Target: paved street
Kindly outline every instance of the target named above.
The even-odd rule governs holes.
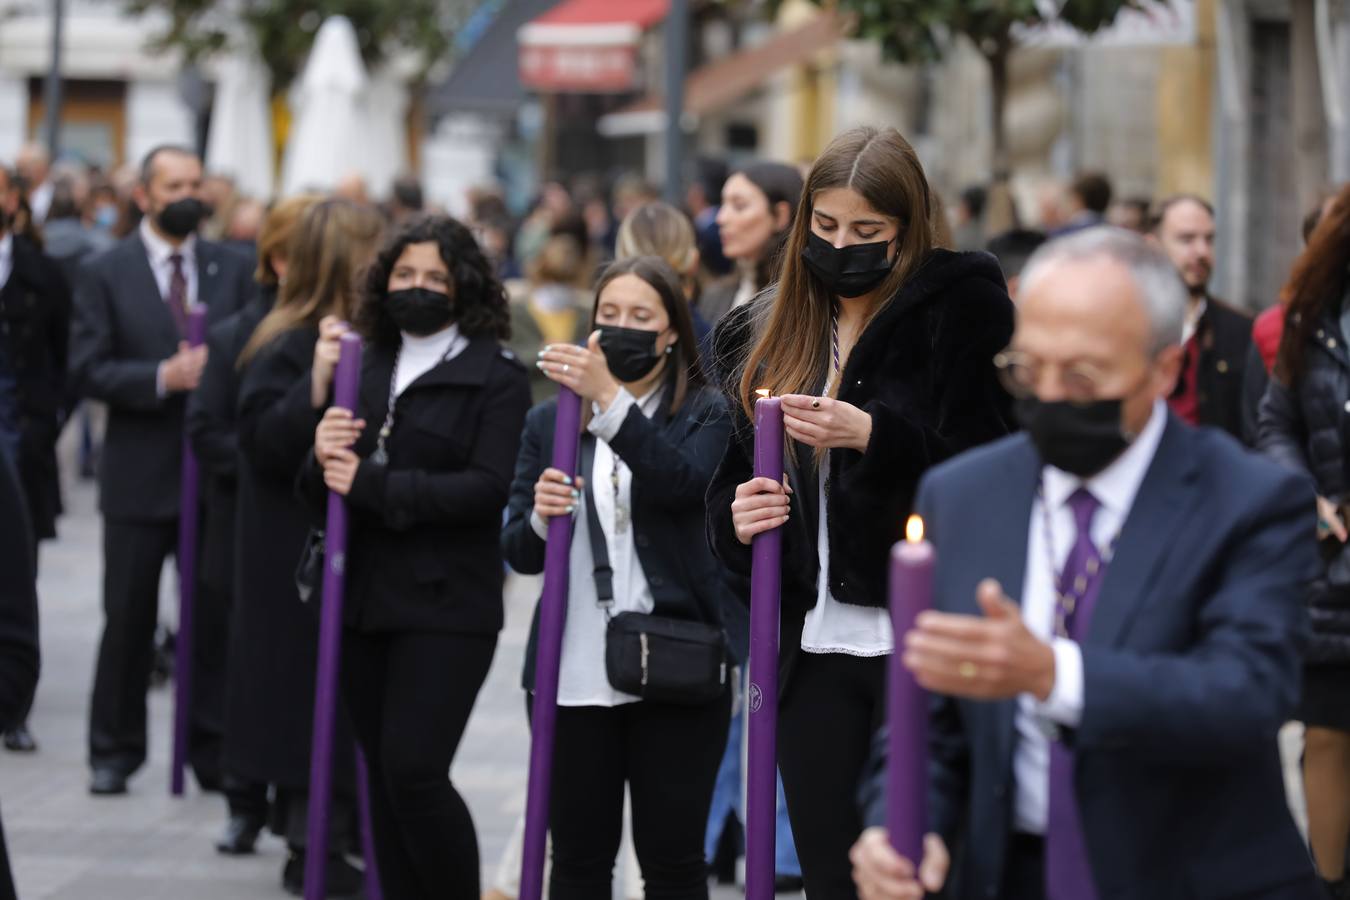
[[[226,900],[283,896],[278,879],[285,853],[281,840],[266,835],[253,858],[231,859],[217,855],[211,844],[225,817],[222,799],[191,791],[180,801],[168,796],[171,696],[164,688],[151,693],[152,749],[150,762],[132,782],[130,797],[94,798],[88,794],[85,746],[87,701],[99,628],[100,527],[93,488],[81,483],[68,489],[68,513],[60,525],[61,540],[44,546],[40,584],[43,672],[31,721],[42,750],[30,757],[0,752],[0,801],[21,900]],[[530,609],[538,590],[534,580],[512,579],[507,606],[507,626],[453,773],[476,818],[487,884],[523,803],[528,740],[522,695],[517,686]],[[165,579],[164,610],[171,609],[172,579]]]

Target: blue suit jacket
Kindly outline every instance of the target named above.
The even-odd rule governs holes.
[[[1101,898],[1311,898],[1319,896],[1308,854],[1288,812],[1275,734],[1294,708],[1300,689],[1300,652],[1305,638],[1304,585],[1317,571],[1311,484],[1254,455],[1218,431],[1193,429],[1172,417],[1128,517],[1083,643],[1084,707],[1080,727],[1064,734],[1076,752],[1076,789],[1089,855]],[[939,551],[934,604],[943,611],[978,615],[975,586],[985,577],[996,578],[1015,601],[1024,585],[1030,514],[1042,464],[1026,436],[1019,435],[971,452],[933,470],[921,485],[917,506]],[[951,896],[997,897],[1013,822],[1014,701],[978,702],[935,696],[931,729],[931,811],[934,829],[960,846]],[[868,785],[870,822],[883,822],[882,773]]]

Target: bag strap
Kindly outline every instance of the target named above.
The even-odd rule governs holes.
[[[607,542],[599,518],[592,486],[596,438],[588,433],[581,438],[579,471],[584,481],[584,502],[591,549],[594,563],[593,577],[595,582],[598,605],[609,615],[614,603],[613,571],[609,560]]]

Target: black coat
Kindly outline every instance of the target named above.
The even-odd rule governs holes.
[[[0,542],[0,729],[7,729],[22,722],[29,711],[39,674],[38,614],[32,553],[33,541],[29,531],[24,499],[16,473],[4,453],[0,453],[0,522],[5,523]],[[0,832],[0,898],[14,898],[15,894],[3,834]]]
[[[988,254],[935,250],[859,338],[845,366],[837,397],[872,415],[871,439],[866,452],[839,449],[829,454],[831,493],[828,522],[831,593],[839,602],[876,607],[886,604],[887,559],[892,544],[900,538],[920,477],[934,464],[1012,431],[1011,400],[1000,384],[992,359],[1012,338],[1013,310],[998,263]],[[817,481],[812,448],[798,444],[789,482],[795,487],[792,516],[784,527],[781,654],[785,668],[797,657],[803,623],[817,596]],[[747,577],[751,569],[751,549],[737,540],[729,511],[738,485],[753,478],[753,427],[738,402],[731,403],[735,431],[707,494],[707,536],[714,551],[733,571]],[[750,305],[730,312],[715,336],[719,359],[737,357],[750,342]]]
[[[634,546],[653,596],[653,615],[724,625],[724,610],[734,604],[734,594],[703,536],[706,489],[728,440],[731,426],[724,401],[714,390],[704,388],[690,393],[678,411],[671,413],[665,400],[649,420],[636,405],[628,413],[610,447],[632,471],[631,505]],[[551,399],[533,408],[528,417],[512,484],[508,520],[500,538],[509,564],[518,572],[534,575],[543,571],[547,543],[535,533],[529,521],[534,507],[534,485],[552,460],[557,402]],[[533,691],[538,619],[537,607],[525,659],[524,688]],[[574,532],[573,540],[590,540],[584,521]],[[570,578],[593,578],[593,572],[573,572]],[[582,441],[594,442],[597,438],[583,433]]]
[[[1311,478],[1319,495],[1343,505],[1350,503],[1350,472],[1347,468],[1347,454],[1350,448],[1350,358],[1338,323],[1329,315],[1312,334],[1304,356],[1304,372],[1292,388],[1274,377],[1269,381],[1260,411],[1258,448],[1272,459]],[[1309,611],[1314,635],[1305,657],[1311,663],[1350,664],[1350,545],[1339,545],[1333,536],[1320,542],[1325,570],[1309,591]]]
[[[139,234],[133,234],[81,266],[75,290],[70,359],[71,372],[79,395],[106,402],[109,408],[107,430],[100,465],[100,508],[106,518],[148,521],[168,521],[178,516],[185,398],[182,394],[159,398],[156,388],[158,366],[175,353],[182,337],[161,294]],[[199,301],[206,305],[211,326],[241,308],[256,293],[251,275],[241,257],[217,245],[200,239],[196,245]]]
[[[269,289],[237,313],[230,316],[211,329],[208,338],[208,360],[198,387],[189,397],[185,425],[202,473],[203,517],[199,578],[224,596],[232,597],[236,562],[235,548],[239,449],[237,422],[240,374],[237,361],[244,346],[275,300],[275,290]]]
[[[524,419],[530,405],[529,377],[520,361],[491,337],[476,337],[457,355],[422,374],[397,397],[392,431],[386,443],[387,465],[369,460],[388,408],[389,389],[394,370],[395,348],[368,344],[363,362],[357,416],[368,423],[354,449],[362,460],[347,499],[350,512],[344,612],[345,626],[365,632],[432,631],[495,635],[503,625],[502,591],[505,572],[498,538]],[[309,452],[299,483],[316,517],[322,516],[327,494],[319,464]]]
[[[1243,386],[1252,343],[1252,317],[1215,299],[1210,298],[1195,332],[1200,349],[1196,372],[1198,409],[1198,424],[1221,428],[1239,440],[1244,440]],[[1184,382],[1179,382],[1178,390],[1184,389]]]
[[[300,602],[295,585],[295,571],[310,528],[308,512],[294,492],[294,480],[311,448],[320,413],[310,405],[310,372],[318,328],[308,327],[285,332],[260,351],[243,370],[239,387],[238,440],[237,574],[230,628],[224,757],[227,770],[256,781],[302,790],[308,784],[318,640],[317,610]],[[351,732],[342,717],[342,735],[334,743],[342,754],[351,746]],[[350,754],[343,756],[341,782],[349,793],[352,775]]]
[[[55,537],[55,522],[61,510],[60,483],[55,448],[65,410],[67,362],[71,313],[70,289],[57,264],[26,239],[16,236],[13,241],[13,269],[7,282],[0,286],[0,337],[4,342],[3,352],[10,360],[15,380],[19,433],[18,471],[29,510],[34,536],[39,540]]]

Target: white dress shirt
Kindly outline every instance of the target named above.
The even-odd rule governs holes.
[[[452,324],[446,328],[427,336],[417,336],[402,332],[402,343],[394,375],[395,396],[399,396],[418,378],[444,361],[455,358],[468,346],[469,340],[460,333],[457,324]]]
[[[182,256],[182,266],[186,282],[185,307],[190,310],[197,302],[199,282],[196,261],[196,235],[190,235],[177,249],[153,230],[147,217],[143,219],[139,227],[139,233],[147,252],[148,260],[160,291],[161,299],[167,303],[173,271],[172,255],[177,254]]]
[[[1013,765],[1016,784],[1014,830],[1032,834],[1044,834],[1047,819],[1049,780],[1049,741],[1044,726],[1046,722],[1074,729],[1080,723],[1085,702],[1082,653],[1076,641],[1054,636],[1056,577],[1065,564],[1077,537],[1077,527],[1067,500],[1083,486],[1101,503],[1092,523],[1092,538],[1099,550],[1106,551],[1120,533],[1157,450],[1168,420],[1165,402],[1158,400],[1144,429],[1127,450],[1101,473],[1084,480],[1048,465],[1042,471],[1043,500],[1038,496],[1032,505],[1021,606],[1023,619],[1029,630],[1039,638],[1050,642],[1055,656],[1055,685],[1044,704],[1028,693],[1019,696],[1015,725],[1017,740]],[[1043,502],[1050,507],[1049,537],[1053,547],[1046,547],[1047,531]]]
[[[7,232],[0,236],[0,289],[6,285],[13,271],[13,239],[11,234]]]
[[[632,472],[609,446],[635,404],[650,419],[662,396],[660,385],[639,400],[622,387],[608,409],[601,414],[596,406],[587,430],[596,437],[593,468],[586,475],[606,541],[615,599],[609,616],[625,612],[651,613],[655,603],[635,547],[631,500]],[[613,707],[642,699],[616,690],[609,683],[605,663],[607,614],[598,604],[584,492],[574,515],[576,527],[570,553],[570,581],[559,678],[558,705],[571,707],[588,706]],[[531,525],[539,537],[547,540],[547,525],[537,513],[531,513]],[[618,471],[617,491],[612,475]],[[618,530],[622,515],[625,528]]]

